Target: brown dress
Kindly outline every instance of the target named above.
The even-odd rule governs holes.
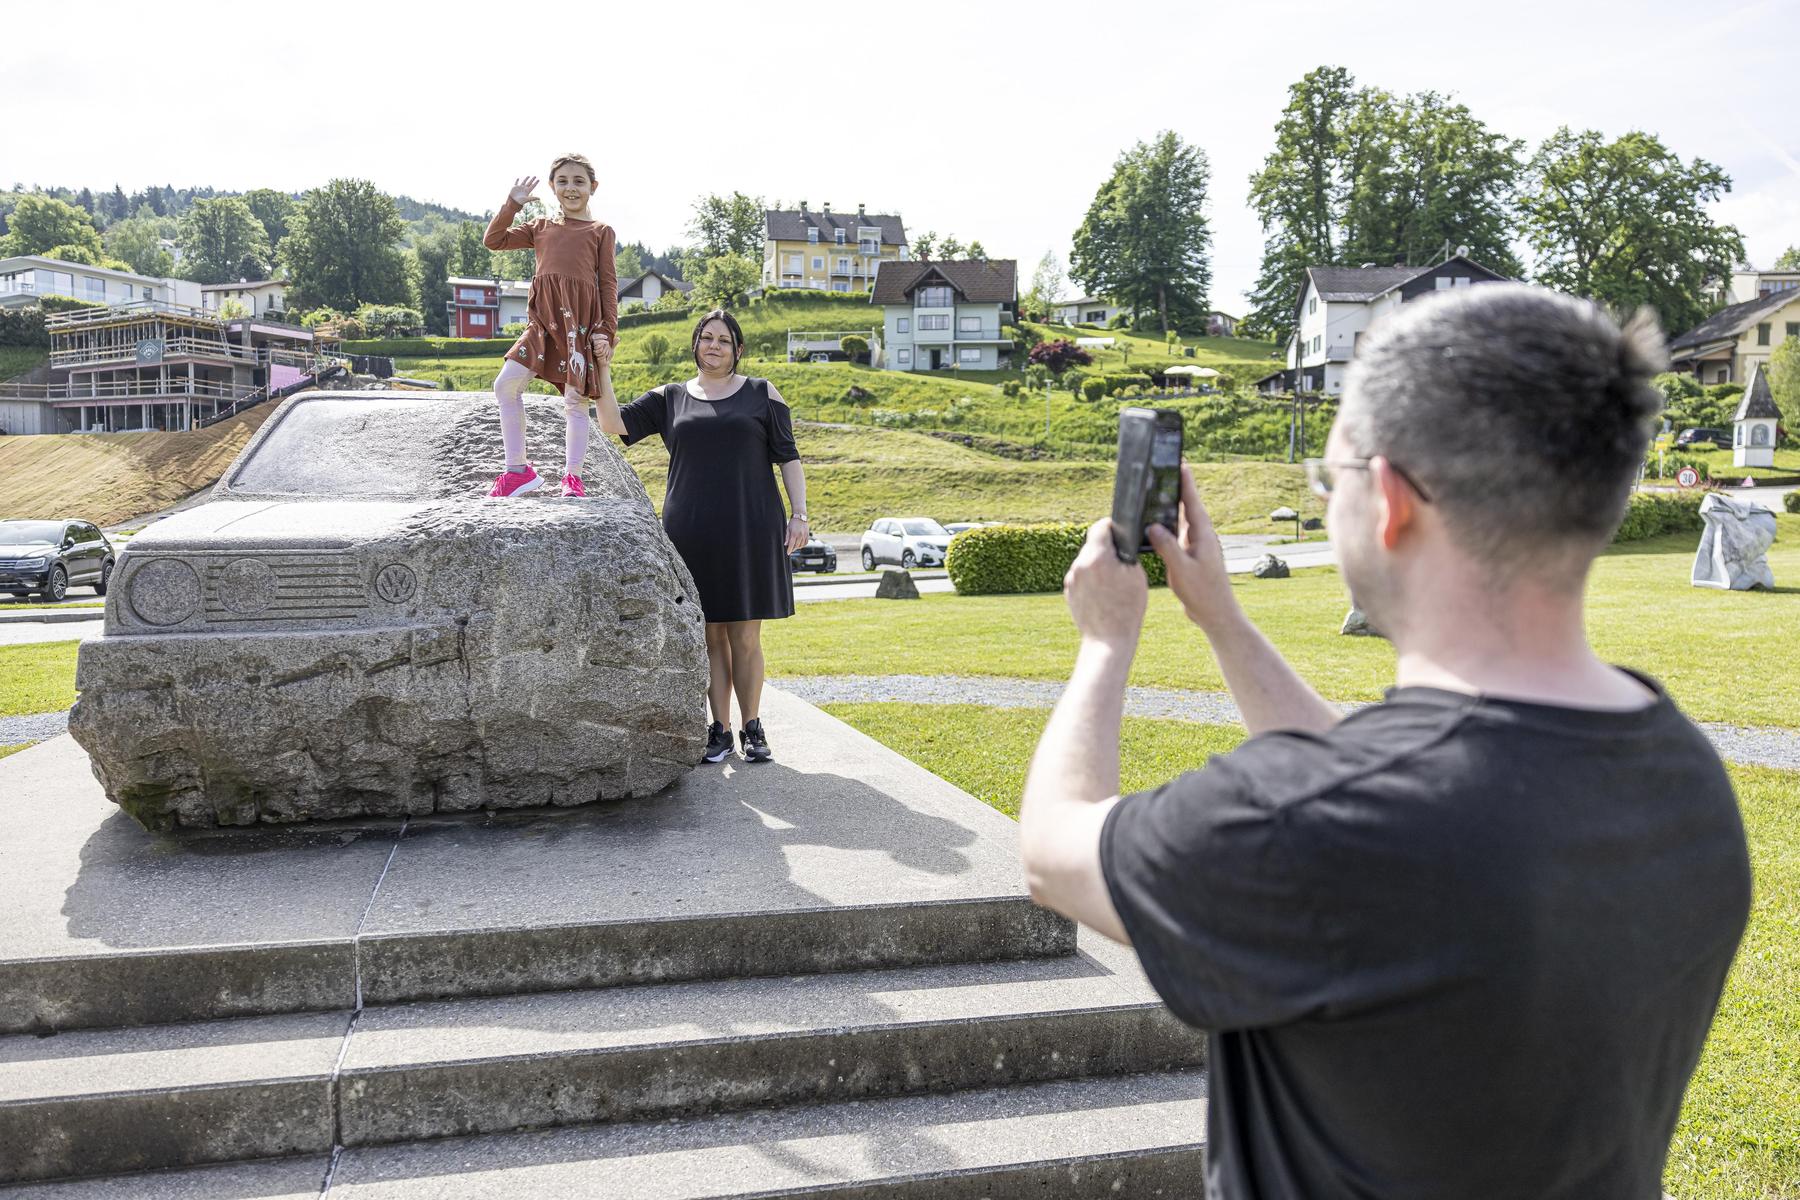
[[[602,335],[617,345],[617,285],[614,230],[598,221],[540,219],[514,228],[511,223],[521,207],[509,197],[491,221],[483,240],[489,250],[534,249],[537,264],[528,299],[526,329],[506,355],[561,391],[574,384],[585,397],[599,398],[600,390],[592,345]],[[587,365],[579,378],[569,378],[568,361],[571,346],[580,346]]]

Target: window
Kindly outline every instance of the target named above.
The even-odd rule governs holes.
[[[1471,282],[1471,277],[1463,276],[1456,276],[1453,281],[1456,288],[1461,288],[1470,286]]]
[[[937,315],[922,315],[918,318],[920,331],[935,330],[948,331],[950,317],[946,313]]]
[[[486,327],[488,323],[487,314],[484,312],[474,312],[469,314],[469,323],[471,327]]]
[[[458,289],[458,300],[463,303],[478,304],[484,300],[484,293],[482,289],[462,287]]]
[[[1104,323],[1108,319],[1105,310],[1091,310],[1085,314],[1085,323],[1096,324]]]
[[[1434,286],[1436,290],[1448,290],[1453,286],[1453,282],[1451,278],[1447,277],[1436,277],[1434,280]]]
[[[910,333],[910,318],[906,317],[898,317],[896,320],[896,333]]]
[[[960,363],[980,363],[982,356],[981,348],[964,347],[958,349],[958,359]]]
[[[1800,338],[1800,322],[1787,322],[1785,326],[1785,338]]]
[[[880,253],[880,245],[879,240],[864,239],[859,241],[859,252],[870,255],[875,255]]]
[[[824,261],[823,256],[813,256],[811,260],[811,266],[814,271],[823,270]]]
[[[836,261],[836,272],[842,274],[848,274],[850,270],[850,259],[846,257],[838,257]]]
[[[816,243],[819,241],[818,230],[816,227],[808,227],[807,234],[807,239],[809,243]]]
[[[1760,323],[1757,327],[1757,344],[1760,346],[1766,346],[1770,344],[1771,323]]]
[[[1311,297],[1308,301],[1308,305],[1307,310],[1309,314],[1315,313],[1317,309],[1317,297]]]
[[[915,296],[915,306],[922,308],[949,308],[954,306],[954,290],[947,286],[931,286],[918,289]]]
[[[911,350],[908,348],[899,348],[896,352],[896,357],[897,365],[904,367],[911,366]]]
[[[100,278],[87,277],[84,281],[88,299],[104,301],[105,297],[105,280]]]
[[[839,245],[846,244],[846,232],[842,228],[834,230],[834,242]]]
[[[1770,444],[1769,427],[1765,424],[1760,422],[1752,425],[1750,441],[1752,446],[1762,447]]]
[[[833,284],[833,291],[837,292],[846,293],[850,290],[850,286],[848,282],[844,281],[835,281]]]
[[[970,332],[977,333],[981,332],[982,325],[980,316],[973,317],[959,317],[957,327],[959,332]]]
[[[788,262],[787,271],[794,273],[800,273],[803,269],[803,255],[796,253],[788,255]]]

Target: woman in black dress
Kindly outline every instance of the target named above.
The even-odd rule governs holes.
[[[808,542],[804,478],[793,436],[789,408],[769,381],[737,374],[745,339],[735,318],[720,308],[702,316],[693,333],[692,352],[699,372],[694,378],[657,388],[622,407],[617,404],[608,372],[602,367],[599,421],[602,431],[620,436],[627,445],[659,433],[671,454],[662,516],[665,530],[693,575],[705,618],[710,670],[709,699],[713,718],[705,758],[721,762],[734,748],[729,726],[731,696],[735,689],[742,718],[741,751],[747,762],[769,761],[772,755],[758,715],[765,663],[760,643],[760,622],[794,615],[794,599],[788,553]],[[778,464],[794,513],[787,517],[769,465]]]

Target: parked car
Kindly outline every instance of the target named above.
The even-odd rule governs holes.
[[[809,570],[819,573],[834,573],[837,569],[836,551],[816,537],[810,539],[804,546],[789,553],[790,568],[792,572]]]
[[[116,557],[114,548],[99,528],[87,521],[65,520],[0,520],[0,589],[20,599],[34,592],[47,600],[61,602],[71,586],[90,586],[101,596],[106,595]]]
[[[864,570],[873,570],[878,563],[894,563],[909,569],[915,566],[943,565],[951,533],[933,519],[922,517],[877,519],[861,538],[861,557]]]
[[[953,536],[970,529],[994,526],[1001,522],[981,521],[973,522],[954,522],[945,526],[946,531]]]
[[[1675,443],[1677,447],[1695,447],[1708,442],[1719,448],[1732,449],[1732,435],[1727,431],[1717,429],[1696,427],[1683,430],[1676,438]]]

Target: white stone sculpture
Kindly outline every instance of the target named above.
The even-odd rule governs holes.
[[[1706,497],[1699,509],[1705,525],[1694,563],[1691,580],[1694,586],[1731,590],[1747,590],[1758,587],[1774,588],[1774,578],[1765,553],[1776,537],[1776,516],[1766,508],[1740,501],[1715,493]]]

